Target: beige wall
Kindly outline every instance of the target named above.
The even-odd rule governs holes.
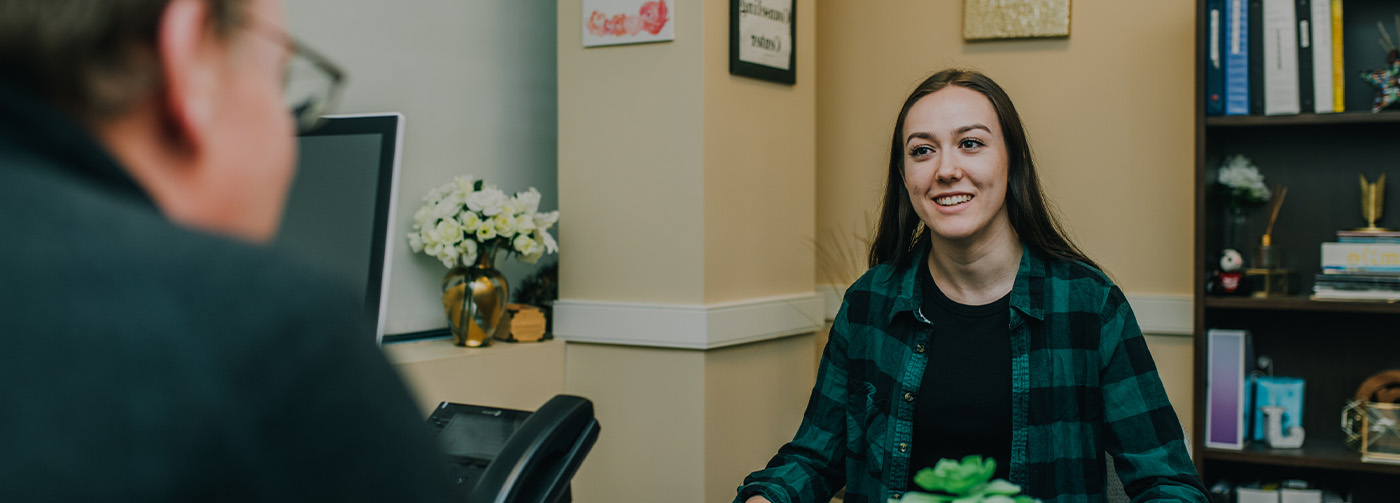
[[[670,501],[699,503],[705,487],[704,480],[704,351],[583,344],[567,344],[566,384],[568,393],[592,399],[601,429],[597,442],[573,481],[574,500],[581,503]]]
[[[1193,386],[1193,341],[1191,337],[1175,336],[1162,336],[1146,335],[1145,337],[1167,394],[1182,426],[1189,432],[1193,427],[1194,402],[1192,398]]]
[[[704,194],[705,170],[703,67],[700,63],[707,47],[701,38],[703,13],[700,2],[669,2],[676,16],[676,40],[671,42],[583,49],[581,41],[581,1],[559,0],[558,5],[558,83],[560,245],[560,298],[569,299],[697,304],[704,302]]]
[[[636,304],[734,305],[766,297],[814,293],[811,239],[815,222],[816,14],[814,0],[798,0],[798,85],[786,86],[728,75],[728,1],[668,2],[677,22],[674,42],[583,49],[581,45],[581,1],[558,1],[559,151],[560,210],[569,220],[561,225],[561,300],[611,301],[617,310],[639,309]],[[566,352],[566,390],[593,399],[603,432],[573,484],[576,502],[729,501],[746,474],[761,467],[795,431],[813,381],[811,334],[704,351],[570,343]]]
[[[962,1],[823,2],[817,22],[817,201],[818,232],[836,224],[855,228],[865,214],[873,214],[878,206],[894,119],[904,98],[917,82],[940,67],[959,66],[984,70],[1008,91],[1026,123],[1042,178],[1076,242],[1105,267],[1128,293],[1190,294],[1191,288],[1193,150],[1193,64],[1194,2],[1081,0],[1072,1],[1072,34],[1068,39],[966,43],[961,40]]]
[[[808,364],[813,357],[813,335],[804,335],[756,344],[732,347],[706,352],[707,373],[704,393],[705,415],[705,503],[730,501],[748,473],[763,468],[781,445],[792,439],[799,425],[815,379],[815,369]]]
[[[704,103],[705,201],[705,302],[710,303],[814,291],[812,242],[815,198],[816,42],[815,21],[819,15],[814,1],[796,1],[797,39],[796,85],[790,86],[728,74],[729,3],[725,1],[705,1]]]

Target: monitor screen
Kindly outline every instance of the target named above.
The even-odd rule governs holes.
[[[274,246],[287,252],[298,255],[351,287],[354,296],[364,299],[365,311],[376,323],[376,340],[382,339],[386,315],[390,252],[388,236],[392,236],[403,120],[399,113],[327,117],[325,125],[299,136],[298,169],[287,200],[284,216]]]

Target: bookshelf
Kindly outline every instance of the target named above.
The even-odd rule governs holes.
[[[1335,231],[1362,226],[1358,172],[1374,181],[1379,174],[1388,173],[1387,198],[1390,202],[1379,225],[1400,229],[1400,151],[1400,111],[1369,112],[1373,89],[1356,76],[1363,70],[1381,67],[1385,56],[1377,42],[1376,20],[1383,18],[1394,36],[1393,20],[1400,7],[1394,0],[1344,0],[1345,113],[1280,116],[1205,116],[1208,15],[1205,0],[1197,0],[1195,169],[1194,324],[1196,374],[1194,382],[1195,414],[1192,435],[1194,458],[1207,486],[1223,478],[1238,482],[1299,478],[1354,491],[1354,503],[1400,500],[1400,465],[1361,462],[1360,454],[1344,447],[1339,423],[1341,408],[1364,379],[1383,370],[1400,369],[1400,303],[1315,301],[1308,298],[1320,266],[1320,243],[1336,240]],[[1212,327],[1250,330],[1256,354],[1272,358],[1276,375],[1306,378],[1303,423],[1308,437],[1302,449],[1273,449],[1254,443],[1241,450],[1204,448],[1205,416],[1206,331]],[[1290,188],[1273,233],[1274,245],[1282,250],[1284,266],[1298,270],[1298,295],[1265,298],[1209,296],[1203,289],[1218,252],[1225,246],[1226,202],[1213,187],[1222,159],[1235,153],[1251,157],[1271,187],[1278,182]],[[1267,206],[1248,212],[1240,250],[1249,262],[1267,223]]]

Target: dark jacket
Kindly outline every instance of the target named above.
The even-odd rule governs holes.
[[[277,258],[269,250],[172,225],[88,132],[20,87],[0,81],[0,344],[0,501],[444,501],[452,494],[438,456],[409,394],[375,345],[371,331],[349,291]]]

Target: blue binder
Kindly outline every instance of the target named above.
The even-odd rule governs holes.
[[[1225,23],[1223,8],[1226,0],[1207,0],[1207,30],[1206,85],[1206,115],[1215,116],[1224,115],[1224,79]]]
[[[1250,113],[1249,51],[1248,0],[1224,0],[1225,37],[1221,40],[1224,63],[1224,115],[1246,115]]]

